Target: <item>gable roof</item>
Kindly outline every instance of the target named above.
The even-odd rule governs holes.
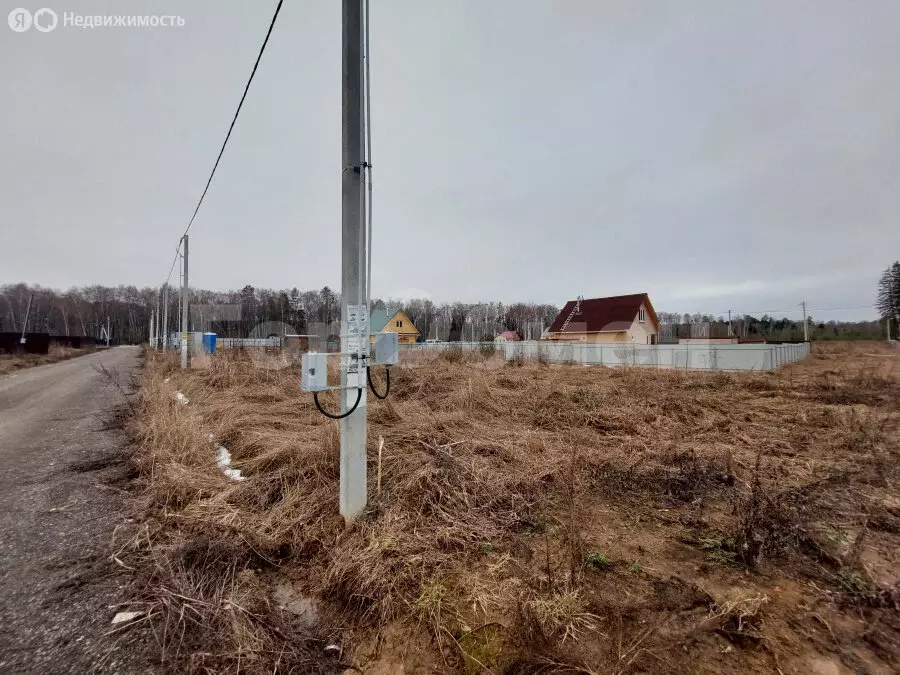
[[[585,299],[581,300],[579,313],[575,314],[569,322],[564,331],[560,330],[574,309],[577,301],[569,300],[550,325],[549,332],[573,332],[627,331],[631,327],[636,318],[641,305],[645,305],[655,326],[659,327],[659,321],[646,293],[601,298]]]
[[[369,324],[370,332],[381,332],[389,320],[396,312],[396,311],[380,310],[376,310],[371,313],[369,320]]]
[[[390,309],[386,310],[376,310],[371,313],[369,321],[369,327],[370,333],[382,332],[390,321],[398,314],[402,314],[403,320],[407,321],[412,329],[411,331],[404,330],[399,332],[410,333],[415,332],[417,335],[419,332],[410,318],[400,309]]]
[[[507,340],[516,341],[522,340],[519,335],[516,331],[512,330],[507,330],[500,333],[498,337],[501,337]]]

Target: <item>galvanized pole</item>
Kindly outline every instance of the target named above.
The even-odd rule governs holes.
[[[804,330],[804,342],[809,342],[808,329],[808,325],[806,309],[806,303],[804,300],[802,303],[803,314]]]
[[[153,345],[154,331],[154,310],[152,309],[150,310],[149,327],[149,345],[151,346]]]
[[[189,314],[188,281],[188,235],[186,234],[182,237],[183,251],[183,268],[182,291],[181,324],[181,369],[187,369],[188,365],[188,318]]]
[[[106,346],[108,349],[110,342],[110,318],[111,317],[107,316],[106,337]]]
[[[163,332],[162,341],[163,351],[167,350],[168,342],[168,304],[169,306],[168,297],[168,282],[165,283],[163,293]]]
[[[342,0],[342,284],[341,307],[341,412],[345,413],[353,407],[359,395],[359,403],[354,412],[340,420],[340,475],[339,508],[346,521],[351,521],[362,512],[367,502],[366,407],[366,361],[357,357],[363,352],[368,355],[368,328],[365,285],[366,244],[363,217],[364,179],[363,0]]]

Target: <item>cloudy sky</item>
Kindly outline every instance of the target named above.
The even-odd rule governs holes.
[[[900,39],[900,3],[877,0],[668,1],[646,0],[372,0],[373,161],[375,178],[373,292],[384,297],[426,292],[434,300],[564,302],[570,298],[648,291],[658,310],[713,313],[791,309],[805,298],[817,319],[871,317],[875,310],[814,311],[873,303],[878,272],[900,256]],[[104,2],[78,0],[55,5],[61,21],[53,33],[0,31],[0,283],[25,281],[58,287],[93,283],[159,285],[168,271],[176,244],[198,200],[275,7],[274,1]],[[287,0],[217,175],[191,233],[191,282],[210,289],[255,286],[315,288],[340,285],[340,1]],[[84,29],[63,26],[62,11],[84,14],[175,14],[185,18],[185,27]],[[18,0],[3,7],[39,8]]]

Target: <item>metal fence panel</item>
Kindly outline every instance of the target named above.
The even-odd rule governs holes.
[[[772,370],[781,365],[805,358],[810,352],[810,343],[774,345],[764,344],[742,345],[688,344],[639,345],[631,343],[607,344],[569,342],[565,343],[544,341],[517,341],[498,343],[453,342],[401,345],[401,353],[437,353],[447,349],[476,350],[482,348],[492,348],[509,360],[520,358],[545,360],[549,362],[587,365],[628,366],[716,371]]]

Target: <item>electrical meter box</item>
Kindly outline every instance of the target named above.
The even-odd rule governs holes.
[[[393,332],[383,332],[379,333],[374,333],[374,357],[371,365],[393,365],[397,363],[399,354],[398,339],[398,334]]]
[[[303,354],[302,359],[301,387],[306,391],[312,392],[319,391],[323,391],[328,389],[327,378],[327,353],[308,352]]]

